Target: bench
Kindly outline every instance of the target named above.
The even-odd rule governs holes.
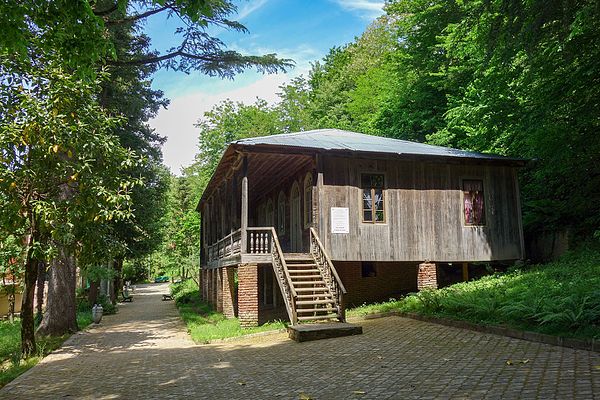
[[[171,294],[163,294],[162,297],[162,301],[173,300],[173,298]]]

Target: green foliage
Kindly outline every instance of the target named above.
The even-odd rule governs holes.
[[[599,67],[600,11],[595,1],[537,1],[512,3],[503,0],[460,2],[441,0],[430,2],[415,0],[399,0],[388,3],[387,12],[398,20],[398,32],[402,47],[394,54],[399,75],[412,80],[406,86],[402,83],[382,122],[396,126],[405,132],[416,131],[414,138],[441,145],[537,159],[523,174],[524,220],[526,229],[532,232],[569,227],[577,233],[591,233],[599,227],[600,177],[595,170],[600,161],[600,140],[597,135],[600,112]]]
[[[255,333],[283,329],[286,325],[281,321],[264,324],[258,327],[248,328],[242,328],[238,319],[234,318],[229,319],[225,318],[223,314],[218,313],[211,309],[209,305],[200,301],[198,286],[191,279],[180,283],[171,285],[171,291],[180,313],[193,340],[197,343],[208,343],[212,340],[234,337]]]
[[[600,250],[597,244],[590,244],[574,252],[568,253],[558,261],[544,265],[536,265],[526,269],[484,277],[475,281],[459,283],[439,290],[426,290],[409,296],[399,301],[361,307],[350,311],[350,315],[394,310],[436,315],[491,325],[506,325],[522,329],[530,330],[570,337],[600,338]]]

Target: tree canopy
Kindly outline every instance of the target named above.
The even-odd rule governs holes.
[[[540,1],[501,0],[464,2],[451,0],[393,0],[386,3],[386,14],[375,21],[353,42],[332,48],[322,60],[313,64],[308,78],[298,78],[283,87],[278,105],[257,104],[246,106],[223,103],[204,116],[200,123],[199,165],[204,165],[209,176],[227,140],[259,134],[258,130],[251,132],[245,126],[251,121],[249,109],[270,111],[270,134],[285,132],[289,125],[295,130],[336,127],[366,133],[453,147],[525,158],[531,161],[521,174],[525,230],[532,234],[545,230],[567,230],[584,235],[600,230],[600,138],[597,134],[600,121],[600,23],[600,11],[596,1]],[[290,109],[299,123],[285,125]]]

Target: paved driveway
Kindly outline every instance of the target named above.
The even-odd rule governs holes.
[[[161,294],[169,290],[166,284],[141,286],[134,295],[134,302],[121,305],[118,315],[105,317],[101,325],[76,335],[62,348],[0,391],[0,399],[48,399],[71,398],[110,399],[274,399],[557,399],[600,399],[600,354],[541,344],[395,317],[364,321],[364,335],[297,344],[287,339],[285,334],[276,334],[208,345],[195,346],[187,336],[173,303],[161,301]]]

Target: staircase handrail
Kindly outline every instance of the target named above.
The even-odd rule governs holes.
[[[310,237],[311,241],[310,246],[311,252],[317,264],[318,268],[322,271],[322,275],[331,293],[335,298],[338,308],[338,319],[343,322],[345,322],[345,309],[343,297],[347,292],[332,262],[324,248],[315,229],[311,226],[310,231]]]
[[[283,268],[289,288],[293,298],[297,298],[297,294],[292,283],[291,277],[288,270],[286,260],[285,262],[284,254],[281,248],[275,228],[271,227],[273,239],[273,244],[275,248],[276,252],[280,259],[282,263]]]
[[[342,294],[346,294],[347,292],[337,272],[337,271],[328,255],[325,250],[323,245],[319,238],[319,237],[315,229],[312,226],[310,229],[311,236],[315,241],[318,246],[320,252],[323,256],[328,266],[331,271]]]
[[[280,244],[276,231],[274,227],[254,227],[246,229],[250,232],[260,231],[267,232],[271,235],[270,251],[272,258],[272,264],[279,287],[285,302],[287,312],[291,322],[295,325],[298,321],[297,317],[296,306],[297,293],[294,288]]]

